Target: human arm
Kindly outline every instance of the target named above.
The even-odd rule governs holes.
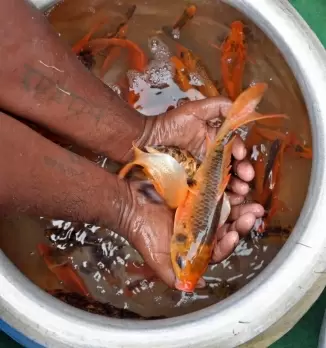
[[[0,215],[18,213],[64,219],[75,221],[92,222],[110,227],[117,230],[121,229],[121,222],[123,212],[128,208],[126,203],[129,199],[129,185],[125,182],[119,181],[115,175],[108,173],[99,167],[85,159],[50,142],[20,122],[5,114],[0,112]]]
[[[133,140],[141,146],[150,131],[152,121],[147,119],[132,109],[100,81],[87,70],[71,51],[70,47],[62,41],[43,15],[26,1],[18,0],[0,1],[0,15],[2,38],[0,49],[0,88],[2,92],[0,96],[0,102],[1,108],[41,125],[81,146],[104,154],[117,161],[122,161],[128,156]]]

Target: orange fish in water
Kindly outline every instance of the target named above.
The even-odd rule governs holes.
[[[100,78],[102,78],[109,69],[113,63],[115,61],[116,61],[121,54],[121,47],[116,46],[111,48],[110,48],[104,61],[101,70],[100,74]],[[129,21],[132,17],[136,9],[136,5],[132,5],[128,10],[126,16],[126,21],[120,24],[115,33],[111,36],[109,38],[127,39],[126,38],[128,27],[128,23]]]
[[[165,33],[175,39],[177,39],[180,37],[180,33],[183,28],[195,15],[197,11],[197,7],[194,5],[188,5],[185,9],[181,16],[178,19],[172,27],[173,28],[165,26],[162,28]]]
[[[273,143],[271,147],[271,153],[272,157],[270,157],[267,163],[265,172],[264,187],[261,197],[263,202],[261,203],[268,211],[267,217],[264,218],[262,224],[258,230],[260,233],[264,232],[267,227],[269,227],[271,221],[275,214],[279,211],[288,211],[290,210],[283,201],[282,202],[279,198],[281,178],[281,171],[283,164],[284,158],[284,154],[287,144],[285,139],[281,141],[277,139]]]
[[[170,60],[174,65],[176,70],[175,71],[175,81],[183,92],[185,92],[192,88],[192,86],[187,75],[187,69],[183,62],[178,57],[174,56],[173,55],[170,59]]]
[[[208,71],[202,61],[190,50],[178,44],[177,49],[181,59],[187,69],[191,79],[195,80],[199,80],[200,84],[198,88],[199,90],[204,96],[209,97],[218,96],[219,94],[218,90],[210,77]]]
[[[230,211],[230,206],[227,196],[224,192],[229,181],[230,175],[232,146],[234,138],[232,134],[239,127],[258,119],[281,117],[287,117],[283,115],[263,115],[253,112],[262,98],[267,88],[266,84],[260,83],[247,89],[235,101],[230,109],[224,122],[218,132],[214,141],[208,145],[205,158],[194,177],[194,184],[191,192],[189,191],[185,201],[177,208],[174,224],[174,230],[171,243],[171,259],[176,278],[175,288],[183,291],[192,292],[200,278],[206,270],[209,263],[214,246],[214,239],[217,228],[225,223]],[[232,138],[228,141],[230,134]]]
[[[56,253],[58,250],[49,246],[41,243],[37,245],[40,254],[43,258],[46,264],[50,271],[54,273],[59,280],[63,282],[68,289],[81,295],[88,296],[89,292],[86,286],[81,278],[76,274],[67,260],[59,264],[56,260]]]
[[[130,171],[133,166],[138,165],[143,167],[143,170],[146,176],[149,177],[156,190],[165,201],[170,208],[175,209],[184,201],[188,191],[187,176],[185,169],[171,156],[167,154],[159,152],[152,148],[150,153],[144,152],[134,146],[135,157],[134,161],[125,165],[121,170],[119,174],[119,178],[124,178],[126,174]]]
[[[244,24],[240,21],[234,21],[231,25],[231,29],[228,36],[222,45],[221,50],[222,50],[221,59],[221,69],[223,84],[229,98],[234,101],[238,97],[242,90],[242,86],[244,70],[245,65],[247,56],[247,49],[245,45]],[[214,45],[213,46],[220,48]]]
[[[87,34],[72,47],[72,51],[77,54],[79,54],[85,47],[89,41],[92,36],[108,21],[108,18],[105,18],[100,21],[95,23]]]
[[[299,141],[295,135],[291,133],[285,134],[277,131],[259,127],[255,127],[254,132],[257,135],[272,142],[269,156],[266,165],[258,155],[257,162],[254,162],[255,172],[255,186],[252,197],[258,202],[263,205],[268,212],[267,217],[263,219],[262,223],[258,230],[261,234],[268,227],[276,213],[280,211],[289,211],[290,209],[279,199],[281,178],[281,171],[284,161],[284,156],[285,152],[292,150],[295,156],[308,159],[312,159],[312,153],[311,149],[302,147]],[[251,135],[251,141],[253,138]]]
[[[147,57],[139,46],[133,42],[127,39],[115,38],[101,38],[97,39],[94,39],[88,42],[85,47],[94,55],[112,46],[124,48],[128,50],[129,60],[129,64],[131,68],[136,70],[142,72],[144,71],[147,64]]]

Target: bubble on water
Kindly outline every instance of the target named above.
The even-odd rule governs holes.
[[[161,87],[162,88],[171,84],[174,74],[174,66],[168,61],[158,61],[154,60],[149,63],[149,65],[144,74],[144,80],[153,88],[157,88]]]
[[[156,36],[151,36],[148,41],[148,45],[149,49],[153,56],[154,60],[158,60],[160,61],[165,60],[169,60],[170,56],[171,58],[171,53],[169,48],[161,39]]]
[[[173,29],[171,33],[174,39],[180,39],[180,29],[178,28],[174,28],[176,29]]]
[[[190,73],[189,74],[190,79],[189,83],[194,86],[203,86],[204,84],[203,80],[202,79],[198,73],[194,73],[192,72]]]
[[[132,88],[137,88],[140,79],[141,81],[142,77],[142,74],[139,72],[135,70],[128,70],[126,75],[127,75],[128,80],[129,84]]]

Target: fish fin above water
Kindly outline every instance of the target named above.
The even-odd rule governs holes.
[[[206,142],[206,154],[210,153],[209,152],[210,147],[214,144],[213,143],[211,139],[207,133],[206,135],[206,140],[205,138]]]
[[[230,214],[231,210],[231,204],[228,195],[224,192],[223,196],[223,200],[222,205],[218,227],[219,228],[224,225],[228,218]]]
[[[118,175],[120,179],[124,178],[134,165],[138,165],[143,167],[143,171],[148,178],[149,178],[155,189],[165,201],[170,208],[175,209],[183,202],[188,191],[187,176],[185,169],[171,156],[167,154],[158,152],[150,153],[144,152],[138,148],[133,143],[134,153],[135,157],[133,161],[125,165],[120,171]]]
[[[147,154],[138,148],[136,146],[133,142],[132,144],[134,152],[134,157],[135,157],[133,161],[125,165],[120,171],[118,175],[119,178],[122,179],[125,177],[132,168],[132,167],[136,165],[140,165],[146,167],[146,158],[142,158]]]
[[[252,113],[260,102],[264,95],[268,87],[267,83],[258,83],[248,88],[240,94],[231,107],[227,115],[227,119],[233,118],[236,116],[240,119],[243,115],[247,115]]]
[[[260,83],[250,87],[240,94],[231,107],[227,115],[225,120],[220,129],[215,140],[217,142],[221,141],[230,131],[233,131],[242,126],[254,121],[263,119],[274,118],[288,118],[288,116],[284,114],[279,114],[263,115],[259,113],[255,112],[255,109],[262,98],[264,93],[267,88],[267,84],[263,83]]]
[[[235,136],[233,136],[225,146],[224,149],[223,153],[222,172],[222,176],[223,180],[220,183],[217,191],[219,199],[221,198],[229,182],[231,176],[230,172],[231,166],[232,151],[235,138]]]

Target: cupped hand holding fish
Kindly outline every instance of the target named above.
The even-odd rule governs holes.
[[[156,203],[142,193],[142,182],[134,181],[130,183],[130,196],[128,199],[128,209],[125,210],[124,215],[121,219],[123,223],[122,229],[128,232],[127,238],[143,256],[147,264],[154,270],[155,274],[171,287],[175,287],[175,276],[171,261],[171,240],[173,232],[174,212],[164,205]],[[247,204],[242,204],[249,190],[248,182],[252,180],[254,176],[254,170],[250,163],[245,159],[247,151],[243,142],[240,138],[236,138],[233,147],[232,153],[236,159],[234,166],[234,171],[237,176],[231,179],[229,195],[231,204],[231,213],[228,220],[222,227],[217,230],[215,235],[216,243],[212,255],[212,263],[221,262],[231,254],[238,243],[240,238],[248,234],[255,222],[256,218],[262,217],[264,213],[264,208],[260,205],[255,203]],[[202,279],[198,284],[199,287],[206,285]]]
[[[128,218],[129,224],[128,229],[132,231],[129,238],[142,254],[147,262],[161,278],[171,285],[175,277],[171,269],[170,252],[172,257],[172,265],[177,278],[175,286],[181,290],[192,291],[196,285],[202,285],[201,277],[207,266],[210,258],[217,262],[223,260],[233,251],[239,240],[239,236],[248,233],[257,218],[263,215],[263,207],[257,204],[240,205],[249,191],[248,181],[253,179],[254,171],[250,163],[245,160],[246,150],[240,138],[233,137],[228,141],[229,134],[242,125],[263,118],[285,117],[285,115],[262,115],[255,112],[255,108],[260,101],[267,87],[265,84],[259,84],[245,91],[232,105],[228,100],[221,98],[213,98],[203,101],[186,104],[178,109],[154,120],[150,135],[147,139],[146,145],[161,144],[181,147],[200,157],[206,152],[205,158],[194,177],[194,186],[188,189],[185,175],[177,175],[178,163],[169,161],[161,154],[147,154],[135,148],[135,160],[122,171],[122,177],[135,164],[141,165],[157,191],[172,209],[178,208],[174,219],[169,208],[153,204],[140,197],[138,192],[132,195],[137,214]],[[221,116],[226,118],[221,127],[217,129],[209,126],[208,122]],[[232,154],[236,160],[233,165],[236,176],[230,180],[229,167]],[[232,189],[227,195],[222,196],[227,185]],[[174,220],[174,234],[170,242]],[[213,143],[208,139],[214,139]]]

